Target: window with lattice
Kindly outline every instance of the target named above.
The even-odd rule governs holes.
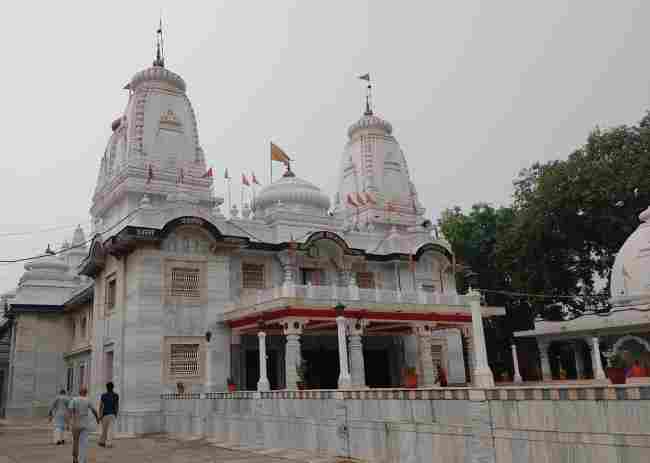
[[[374,274],[371,272],[357,272],[357,286],[360,288],[370,289],[375,288]]]
[[[197,377],[200,375],[199,366],[199,344],[172,344],[170,347],[169,372],[170,376],[176,378],[186,378]]]
[[[246,288],[262,289],[265,287],[264,282],[264,265],[262,264],[242,263],[243,287]]]
[[[179,268],[177,267],[172,269],[171,276],[171,296],[193,297],[197,298],[201,296],[200,285],[200,270],[195,268]]]
[[[106,308],[109,312],[115,307],[116,301],[116,279],[115,278],[108,280],[106,290]]]

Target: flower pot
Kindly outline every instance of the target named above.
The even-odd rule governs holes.
[[[416,388],[417,386],[417,375],[406,375],[405,378],[405,387],[408,388]]]
[[[228,391],[231,392],[235,392],[236,390],[236,384],[228,384]]]
[[[609,367],[611,368],[607,368],[607,375],[610,380],[613,384],[626,384],[625,369],[623,368],[615,368]]]

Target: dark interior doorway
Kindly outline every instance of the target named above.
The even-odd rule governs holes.
[[[259,350],[246,350],[246,379],[245,390],[256,390],[260,372],[259,367]],[[272,390],[280,389],[280,379],[278,375],[278,371],[277,364],[280,358],[279,353],[275,350],[267,350],[267,376]]]
[[[319,349],[303,351],[302,354],[303,360],[307,362],[307,369],[305,381],[308,388],[313,389],[336,389],[338,385],[339,368],[338,351],[327,349]]]
[[[367,387],[392,387],[389,367],[390,365],[388,351],[386,350],[364,350],[363,352],[364,358],[364,364],[366,383]]]

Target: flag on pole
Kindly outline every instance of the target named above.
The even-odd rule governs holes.
[[[252,176],[252,182],[257,185],[261,185],[260,184],[255,175],[253,171]]]
[[[212,178],[213,176],[213,170],[211,166],[202,176],[202,178]]]
[[[370,82],[370,77],[369,73],[359,76],[359,79],[364,80],[368,82]]]
[[[149,184],[150,184],[154,177],[153,169],[151,164],[149,164],[148,169],[148,174],[146,183]]]
[[[226,167],[224,175],[224,179],[229,180],[232,178],[229,175],[228,169]]]
[[[281,162],[288,166],[291,160],[287,154],[280,148],[272,142],[270,144],[271,148],[270,155],[271,160]]]
[[[347,196],[347,204],[351,205],[353,207],[358,208],[359,206],[354,200],[351,193],[350,192]]]
[[[246,186],[250,186],[250,183],[248,179],[244,173],[242,173],[242,184]]]

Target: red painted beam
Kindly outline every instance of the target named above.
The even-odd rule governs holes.
[[[457,313],[453,314],[425,313],[403,312],[374,312],[367,310],[349,309],[344,312],[345,317],[351,319],[385,320],[398,321],[421,321],[466,323],[471,322],[471,315]],[[312,309],[300,307],[293,307],[267,312],[228,321],[228,325],[233,328],[237,328],[257,323],[258,320],[263,319],[267,321],[290,317],[303,318],[336,318],[336,311],[333,309]]]

